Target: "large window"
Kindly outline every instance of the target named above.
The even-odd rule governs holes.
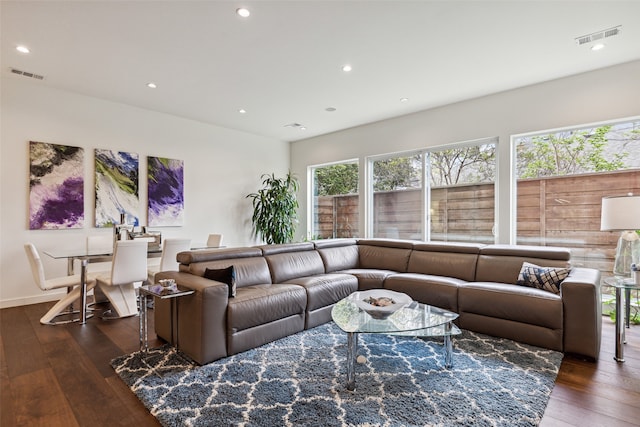
[[[429,152],[430,200],[430,240],[490,243],[495,242],[495,191],[496,147],[495,139],[469,145]]]
[[[494,243],[495,193],[496,143],[494,139],[454,145],[445,149],[434,149],[413,153],[404,153],[392,156],[372,158],[369,163],[371,172],[369,183],[372,202],[370,210],[371,224],[370,236],[380,238],[394,238],[416,240],[454,241]]]
[[[631,120],[623,122],[597,125],[515,137],[517,202],[516,238],[517,244],[529,244],[568,247],[572,249],[572,262],[576,265],[582,265],[597,268],[604,272],[611,272],[618,233],[600,231],[601,198],[607,196],[640,193],[640,120]]]
[[[310,167],[312,189],[311,224],[310,239],[316,239],[358,237],[359,221],[359,206],[358,183],[359,177],[357,160],[348,162]]]
[[[372,237],[419,240],[423,240],[423,223],[424,211],[423,188],[423,153],[405,155],[376,159],[371,161],[372,169],[371,184],[373,191],[373,206]]]

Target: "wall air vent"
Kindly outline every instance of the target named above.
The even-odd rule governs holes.
[[[19,75],[26,77],[33,78],[39,80],[43,80],[44,76],[20,70],[14,68],[10,68],[11,73]]]
[[[621,25],[614,27],[604,30],[593,33],[575,38],[576,44],[580,46],[594,42],[599,41],[615,36],[619,35],[621,32]]]

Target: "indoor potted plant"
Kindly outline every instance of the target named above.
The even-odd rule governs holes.
[[[262,176],[263,189],[245,196],[252,199],[253,207],[252,221],[254,233],[268,244],[290,243],[293,239],[297,222],[297,210],[299,206],[296,196],[299,186],[297,179],[290,172],[283,178],[276,178],[274,174]]]

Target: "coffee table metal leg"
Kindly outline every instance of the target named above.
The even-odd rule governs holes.
[[[450,369],[453,365],[453,358],[452,339],[451,335],[452,325],[450,321],[444,325],[445,329],[444,342],[444,349],[445,367]]]
[[[348,332],[347,335],[347,384],[346,388],[350,391],[355,391],[355,366],[357,347],[358,333]]]

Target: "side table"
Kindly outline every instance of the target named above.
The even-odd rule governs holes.
[[[606,285],[614,287],[616,294],[616,343],[614,360],[618,362],[624,362],[624,344],[626,343],[625,332],[625,326],[629,328],[630,308],[630,294],[631,290],[640,290],[640,284],[635,283],[633,279],[628,277],[609,277],[603,280]]]
[[[148,349],[148,332],[147,309],[147,297],[163,299],[169,299],[171,306],[171,324],[170,328],[174,345],[178,350],[178,333],[174,342],[173,338],[173,333],[174,329],[173,320],[175,316],[177,324],[178,320],[178,308],[176,302],[177,298],[193,294],[194,290],[176,288],[172,289],[164,288],[160,285],[144,285],[139,288],[139,302],[140,336],[140,351],[145,353]]]

